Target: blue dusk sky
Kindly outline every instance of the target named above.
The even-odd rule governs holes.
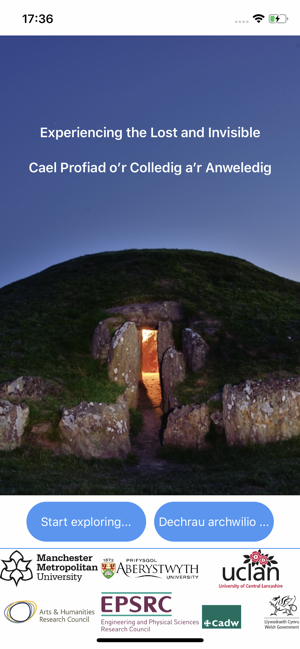
[[[300,129],[300,38],[294,37],[1,37],[1,123],[3,132],[1,154],[2,215],[1,230],[0,287],[60,262],[89,253],[132,248],[183,248],[214,251],[243,258],[274,273],[300,281],[299,155]],[[75,129],[123,129],[123,139],[40,139],[40,129]],[[86,162],[99,165],[105,161],[108,165],[120,162],[128,165],[125,174],[59,173],[60,163],[79,164]],[[273,173],[204,173],[208,162],[214,164],[271,164]],[[261,135],[258,139],[207,138],[208,128],[225,129],[229,126],[260,129]],[[130,162],[164,164],[171,162],[182,165],[182,174],[129,173]],[[206,138],[150,138],[151,126],[155,132],[162,129],[205,129]],[[47,164],[58,164],[58,173],[30,173],[28,167],[31,162]],[[147,130],[148,138],[130,139],[124,136],[128,127]],[[185,165],[196,162],[203,165],[200,173],[185,174]]]

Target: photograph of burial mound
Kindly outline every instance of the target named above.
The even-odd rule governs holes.
[[[123,494],[300,494],[300,284],[277,276],[240,259],[213,253],[188,250],[127,250],[95,254],[71,260],[0,289],[0,493],[5,494]]]

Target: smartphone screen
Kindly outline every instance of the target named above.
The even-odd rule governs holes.
[[[85,3],[81,6],[52,0],[46,5],[18,3],[4,9],[0,35],[2,143],[1,151],[0,360],[0,486],[1,500],[0,565],[1,633],[11,648],[27,642],[33,648],[69,642],[74,649],[112,643],[204,644],[211,648],[263,646],[271,638],[272,647],[299,647],[300,277],[299,261],[300,11],[289,1],[280,6],[243,4],[148,2]]]

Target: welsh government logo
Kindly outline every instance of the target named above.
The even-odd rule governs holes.
[[[21,601],[17,601],[10,604],[5,608],[4,613],[5,618],[9,621],[17,624],[25,622],[31,619],[35,614],[37,610],[37,606],[35,602],[27,600],[23,600]]]
[[[14,581],[17,586],[20,581],[27,581],[33,578],[33,575],[31,570],[28,566],[31,560],[25,560],[22,554],[18,551],[14,551],[10,556],[8,560],[2,560],[5,566],[1,571],[0,578],[6,581]]]
[[[114,576],[116,567],[116,565],[115,563],[107,562],[101,564],[102,568],[102,574],[108,579],[109,579]]]
[[[296,596],[289,597],[291,596],[282,596],[284,597],[276,596],[278,597],[273,597],[269,603],[274,609],[270,616],[277,616],[278,612],[281,615],[293,616],[293,613],[297,611],[297,607],[295,604]]]

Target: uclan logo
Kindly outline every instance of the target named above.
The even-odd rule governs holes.
[[[278,562],[274,560],[274,555],[270,556],[261,552],[262,550],[254,551],[249,555],[244,555],[244,565],[236,569],[232,566],[231,573],[223,566],[222,573],[223,579],[226,581],[235,581],[236,579],[240,581],[252,580],[259,581],[270,581],[272,576],[277,582],[279,579],[279,569],[275,566]]]

